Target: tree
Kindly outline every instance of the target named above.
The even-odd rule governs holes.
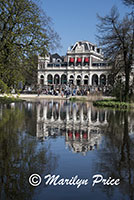
[[[25,85],[34,86],[36,89],[37,83],[37,74],[38,68],[37,70],[38,62],[38,57],[37,55],[33,55],[31,56],[25,60],[24,66],[25,70],[24,74],[25,80]]]
[[[103,136],[105,139],[103,144],[97,154],[97,158],[96,167],[94,167],[94,172],[98,171],[103,174],[107,177],[117,177],[121,180],[121,184],[119,186],[119,193],[123,196],[121,197],[120,195],[120,199],[125,199],[123,198],[124,194],[128,199],[134,199],[134,186],[133,182],[134,178],[134,159],[132,155],[133,155],[134,151],[133,144],[134,146],[134,139],[130,133],[134,132],[133,131],[133,120],[134,114],[133,112],[125,111],[119,111],[117,110],[113,112],[112,111],[108,112],[108,122],[107,126],[103,129]],[[111,191],[113,191],[112,195],[112,192],[110,194],[110,198],[106,198],[109,199],[115,199],[111,197],[115,193],[113,187],[112,188],[108,187],[106,191],[108,195],[110,190]],[[104,192],[104,187],[100,185],[100,190],[101,188]]]
[[[128,6],[134,6],[134,0],[122,0],[125,5]]]
[[[24,73],[26,69],[24,66],[28,67],[26,64],[28,59],[30,59],[34,55],[42,54],[45,55],[49,50],[58,46],[60,39],[57,33],[52,29],[51,20],[39,7],[33,0],[0,0],[0,79],[9,87],[17,85],[19,81],[25,81]]]
[[[103,17],[98,16],[100,22],[97,26],[99,34],[97,37],[101,46],[103,47],[105,56],[108,60],[112,67],[112,72],[114,77],[118,77],[118,75],[121,75],[124,80],[124,87],[122,92],[122,96],[125,98],[122,100],[128,101],[129,99],[130,85],[130,76],[132,69],[134,50],[134,32],[133,19],[132,15],[125,15],[125,16],[121,21],[118,11],[116,7],[112,7],[110,14]]]

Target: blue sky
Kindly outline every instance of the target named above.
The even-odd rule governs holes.
[[[61,38],[61,42],[62,48],[59,50],[55,50],[55,52],[57,52],[61,55],[65,55],[68,48],[70,46],[76,42],[77,41],[83,40],[87,40],[93,43],[97,44],[95,34],[97,34],[96,25],[98,22],[97,17],[97,13],[102,16],[104,16],[109,13],[110,10],[113,5],[117,6],[121,15],[122,15],[126,12],[127,8],[123,4],[121,0],[46,0],[42,1],[42,8],[46,13],[49,17],[51,17],[54,24],[53,26],[55,30],[59,35]]]

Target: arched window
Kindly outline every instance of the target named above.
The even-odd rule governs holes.
[[[40,77],[40,84],[43,85],[44,85],[44,76],[42,74]]]
[[[61,77],[61,84],[67,84],[67,77],[64,73]]]
[[[95,73],[92,77],[92,85],[94,86],[98,86],[98,75],[96,74]]]
[[[99,122],[103,123],[105,120],[105,112],[101,110],[99,112]]]
[[[60,113],[60,117],[62,121],[63,119],[63,122],[66,118],[66,110],[62,108],[61,107]]]
[[[81,84],[81,76],[79,75],[78,74],[77,78],[76,82],[77,80],[77,85],[80,86]]]
[[[48,84],[52,84],[53,82],[53,78],[51,74],[50,73],[47,77],[47,80]]]
[[[70,79],[74,79],[74,76],[72,75],[71,74]]]
[[[81,76],[79,75],[78,74],[77,79],[81,79]]]
[[[54,77],[54,84],[58,85],[60,82],[60,78],[58,74],[57,73]]]
[[[97,111],[95,110],[91,110],[91,120],[92,122],[96,122],[97,120]]]
[[[71,75],[69,81],[70,84],[73,84],[74,82],[74,77],[75,76]]]
[[[88,85],[88,76],[86,74],[84,77],[84,85]]]

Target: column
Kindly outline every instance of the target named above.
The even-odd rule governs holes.
[[[82,141],[82,130],[80,130],[80,141]]]
[[[80,122],[84,123],[83,122],[83,107],[81,107],[80,114]]]
[[[91,122],[91,108],[92,107],[88,108],[88,120],[90,124]]]
[[[47,119],[47,106],[45,104],[43,111],[43,117],[46,122]]]
[[[74,66],[76,66],[77,58],[76,56],[74,59]]]
[[[52,114],[51,121],[54,121],[53,110],[53,100],[52,102]]]
[[[39,130],[39,125],[37,121],[36,130],[36,137],[39,138],[40,137]]]
[[[84,83],[84,75],[85,74],[81,73],[81,84],[83,87]]]
[[[66,120],[69,121],[69,114],[68,105],[66,108]]]
[[[38,72],[38,85],[40,85],[40,74]]]
[[[104,122],[106,125],[107,121],[107,111],[105,111],[105,120]]]
[[[90,136],[90,128],[89,126],[87,130],[88,134],[88,138],[87,138],[89,142]]]
[[[89,74],[89,85],[92,86],[92,76],[93,75]]]
[[[76,122],[76,108],[77,107],[73,108],[73,121]]]
[[[99,111],[97,111],[97,122],[95,123],[99,124],[100,123],[99,120]]]
[[[92,57],[90,55],[89,60],[89,68],[92,67]]]
[[[82,65],[81,65],[83,69],[84,63],[84,57],[82,55]]]
[[[65,136],[66,136],[66,139],[68,141],[68,134],[66,130]],[[67,130],[67,129],[66,129]]]
[[[61,103],[58,109],[58,115],[59,113],[58,119],[59,123],[61,120],[60,116],[61,108]]]
[[[98,86],[100,86],[100,75],[98,75]]]
[[[47,80],[47,75],[48,74],[44,73],[44,85],[48,85]]]
[[[43,124],[43,133],[44,137],[48,137],[48,132],[46,128],[46,124],[44,122]]]
[[[39,105],[41,104],[37,105],[37,121],[40,121],[40,109],[41,105]]]
[[[76,85],[76,80],[77,76],[75,72],[74,74],[74,85]]]
[[[75,142],[75,133],[73,129],[73,139]]]

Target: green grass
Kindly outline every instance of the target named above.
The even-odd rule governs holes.
[[[0,97],[0,103],[4,104],[6,103],[9,104],[7,103],[17,102],[21,102],[22,100],[18,98],[13,97],[9,97],[5,96],[4,97]]]
[[[70,97],[69,100],[73,102],[78,101],[86,101],[86,98],[82,97]]]
[[[132,107],[134,107],[134,105],[130,103],[122,102],[120,102],[116,100],[106,99],[108,100],[98,100],[93,102],[93,104],[94,106],[105,107],[117,108],[124,109],[128,109]]]

